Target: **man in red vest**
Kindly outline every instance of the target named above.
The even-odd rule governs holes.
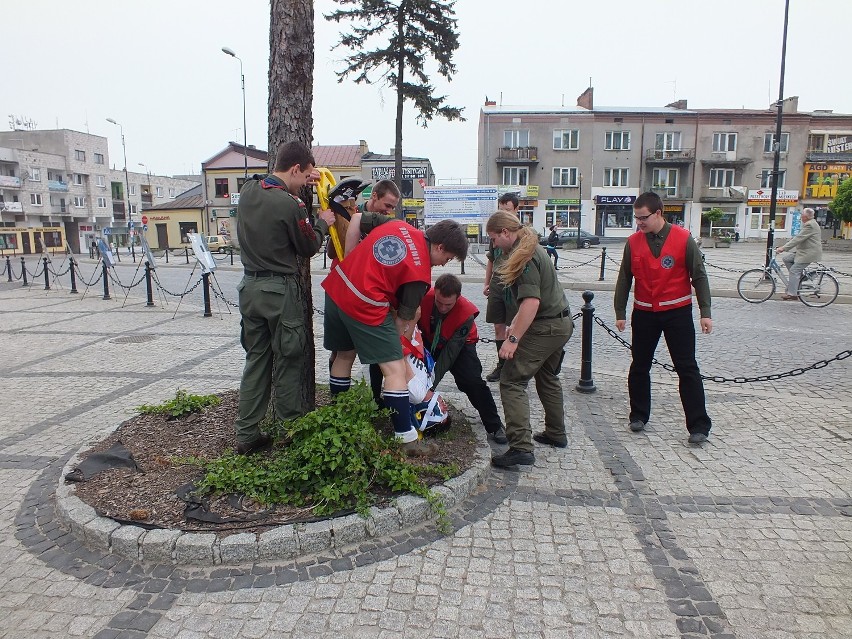
[[[663,218],[663,203],[657,193],[647,192],[640,195],[634,203],[634,216],[639,231],[630,236],[625,247],[614,295],[614,302],[617,330],[624,331],[626,323],[626,308],[631,282],[635,279],[634,306],[631,318],[632,332],[632,360],[628,377],[630,403],[629,426],[632,432],[643,431],[650,417],[651,405],[650,367],[660,336],[664,335],[671,359],[679,378],[679,391],[689,433],[688,443],[699,444],[707,440],[712,423],[706,411],[703,383],[695,357],[695,329],[692,316],[692,290],[694,286],[699,308],[701,333],[709,334],[712,330],[710,289],[701,254],[694,240],[686,229],[669,223]]]
[[[482,376],[482,366],[476,351],[478,335],[475,319],[479,314],[478,307],[461,295],[462,283],[454,274],[443,274],[437,278],[432,289],[424,297],[420,306],[421,315],[418,323],[426,345],[435,360],[433,391],[447,371],[451,372],[460,391],[466,394],[472,405],[478,412],[490,439],[499,445],[508,443],[503,424],[499,416],[493,396]]]
[[[384,377],[384,403],[390,410],[396,436],[408,456],[422,456],[437,453],[437,447],[423,444],[409,420],[408,367],[403,355],[399,337],[413,325],[416,312],[431,283],[431,266],[446,264],[452,258],[465,259],[468,245],[463,229],[454,221],[444,219],[423,232],[400,220],[374,219],[368,214],[355,213],[352,217],[347,233],[345,259],[334,266],[322,284],[326,292],[324,323],[324,347],[337,353],[330,370],[330,391],[335,395],[348,389],[351,383],[351,372],[356,354],[363,364],[378,364]],[[362,231],[369,232],[363,240],[357,241]],[[396,309],[396,317],[392,316],[391,309]]]

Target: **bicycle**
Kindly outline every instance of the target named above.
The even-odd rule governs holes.
[[[788,280],[775,257],[776,251],[772,249],[769,266],[748,270],[741,275],[737,284],[737,290],[740,297],[750,303],[761,303],[771,298],[776,291],[777,285],[776,277],[780,278],[786,290]],[[799,300],[809,307],[825,307],[835,301],[839,292],[839,285],[829,268],[819,263],[815,263],[804,269],[797,293]]]

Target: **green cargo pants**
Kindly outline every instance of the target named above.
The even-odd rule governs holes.
[[[300,393],[305,370],[303,353],[306,337],[303,316],[301,291],[296,276],[257,277],[245,275],[238,286],[241,321],[241,343],[247,354],[240,387],[239,416],[235,423],[237,442],[250,443],[260,436],[259,424],[266,415],[271,393],[271,385],[275,387],[274,409],[277,419],[292,419],[304,414]]]
[[[570,317],[534,321],[521,339],[512,359],[506,360],[501,375],[499,388],[505,417],[505,427],[509,447],[531,453],[533,449],[529,402],[527,391],[529,380],[534,378],[537,392],[544,409],[545,419],[544,433],[555,440],[564,440],[566,436],[562,385],[558,376],[564,354],[563,348],[573,333],[573,322]]]

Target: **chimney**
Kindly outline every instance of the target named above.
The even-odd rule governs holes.
[[[798,113],[798,96],[792,96],[787,98],[783,100],[782,113]],[[777,103],[775,104],[776,108],[777,108]]]
[[[671,108],[681,110],[687,110],[687,99],[681,99],[666,105],[666,108]]]
[[[485,98],[485,106],[496,106],[496,101],[490,100],[487,95]]]
[[[396,155],[396,147],[391,147],[389,155],[394,156]]]
[[[363,156],[370,152],[366,140],[362,139],[360,140],[359,141],[360,150],[359,152],[361,156]]]
[[[577,106],[589,110],[593,110],[593,87],[589,86],[577,99]]]

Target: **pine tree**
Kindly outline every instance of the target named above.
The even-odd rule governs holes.
[[[335,48],[344,46],[354,52],[345,58],[346,68],[337,74],[339,82],[352,75],[356,83],[382,82],[394,89],[397,95],[395,143],[395,183],[401,188],[402,166],[403,113],[405,100],[412,101],[418,113],[417,122],[425,127],[436,115],[451,121],[463,121],[462,109],[445,104],[446,96],[434,96],[435,89],[429,81],[425,65],[430,56],[437,64],[437,72],[450,82],[456,70],[453,60],[454,52],[460,47],[453,1],[445,2],[422,0],[335,0],[338,4],[353,7],[337,10],[324,16],[330,21],[351,23],[351,31],[342,34]]]

